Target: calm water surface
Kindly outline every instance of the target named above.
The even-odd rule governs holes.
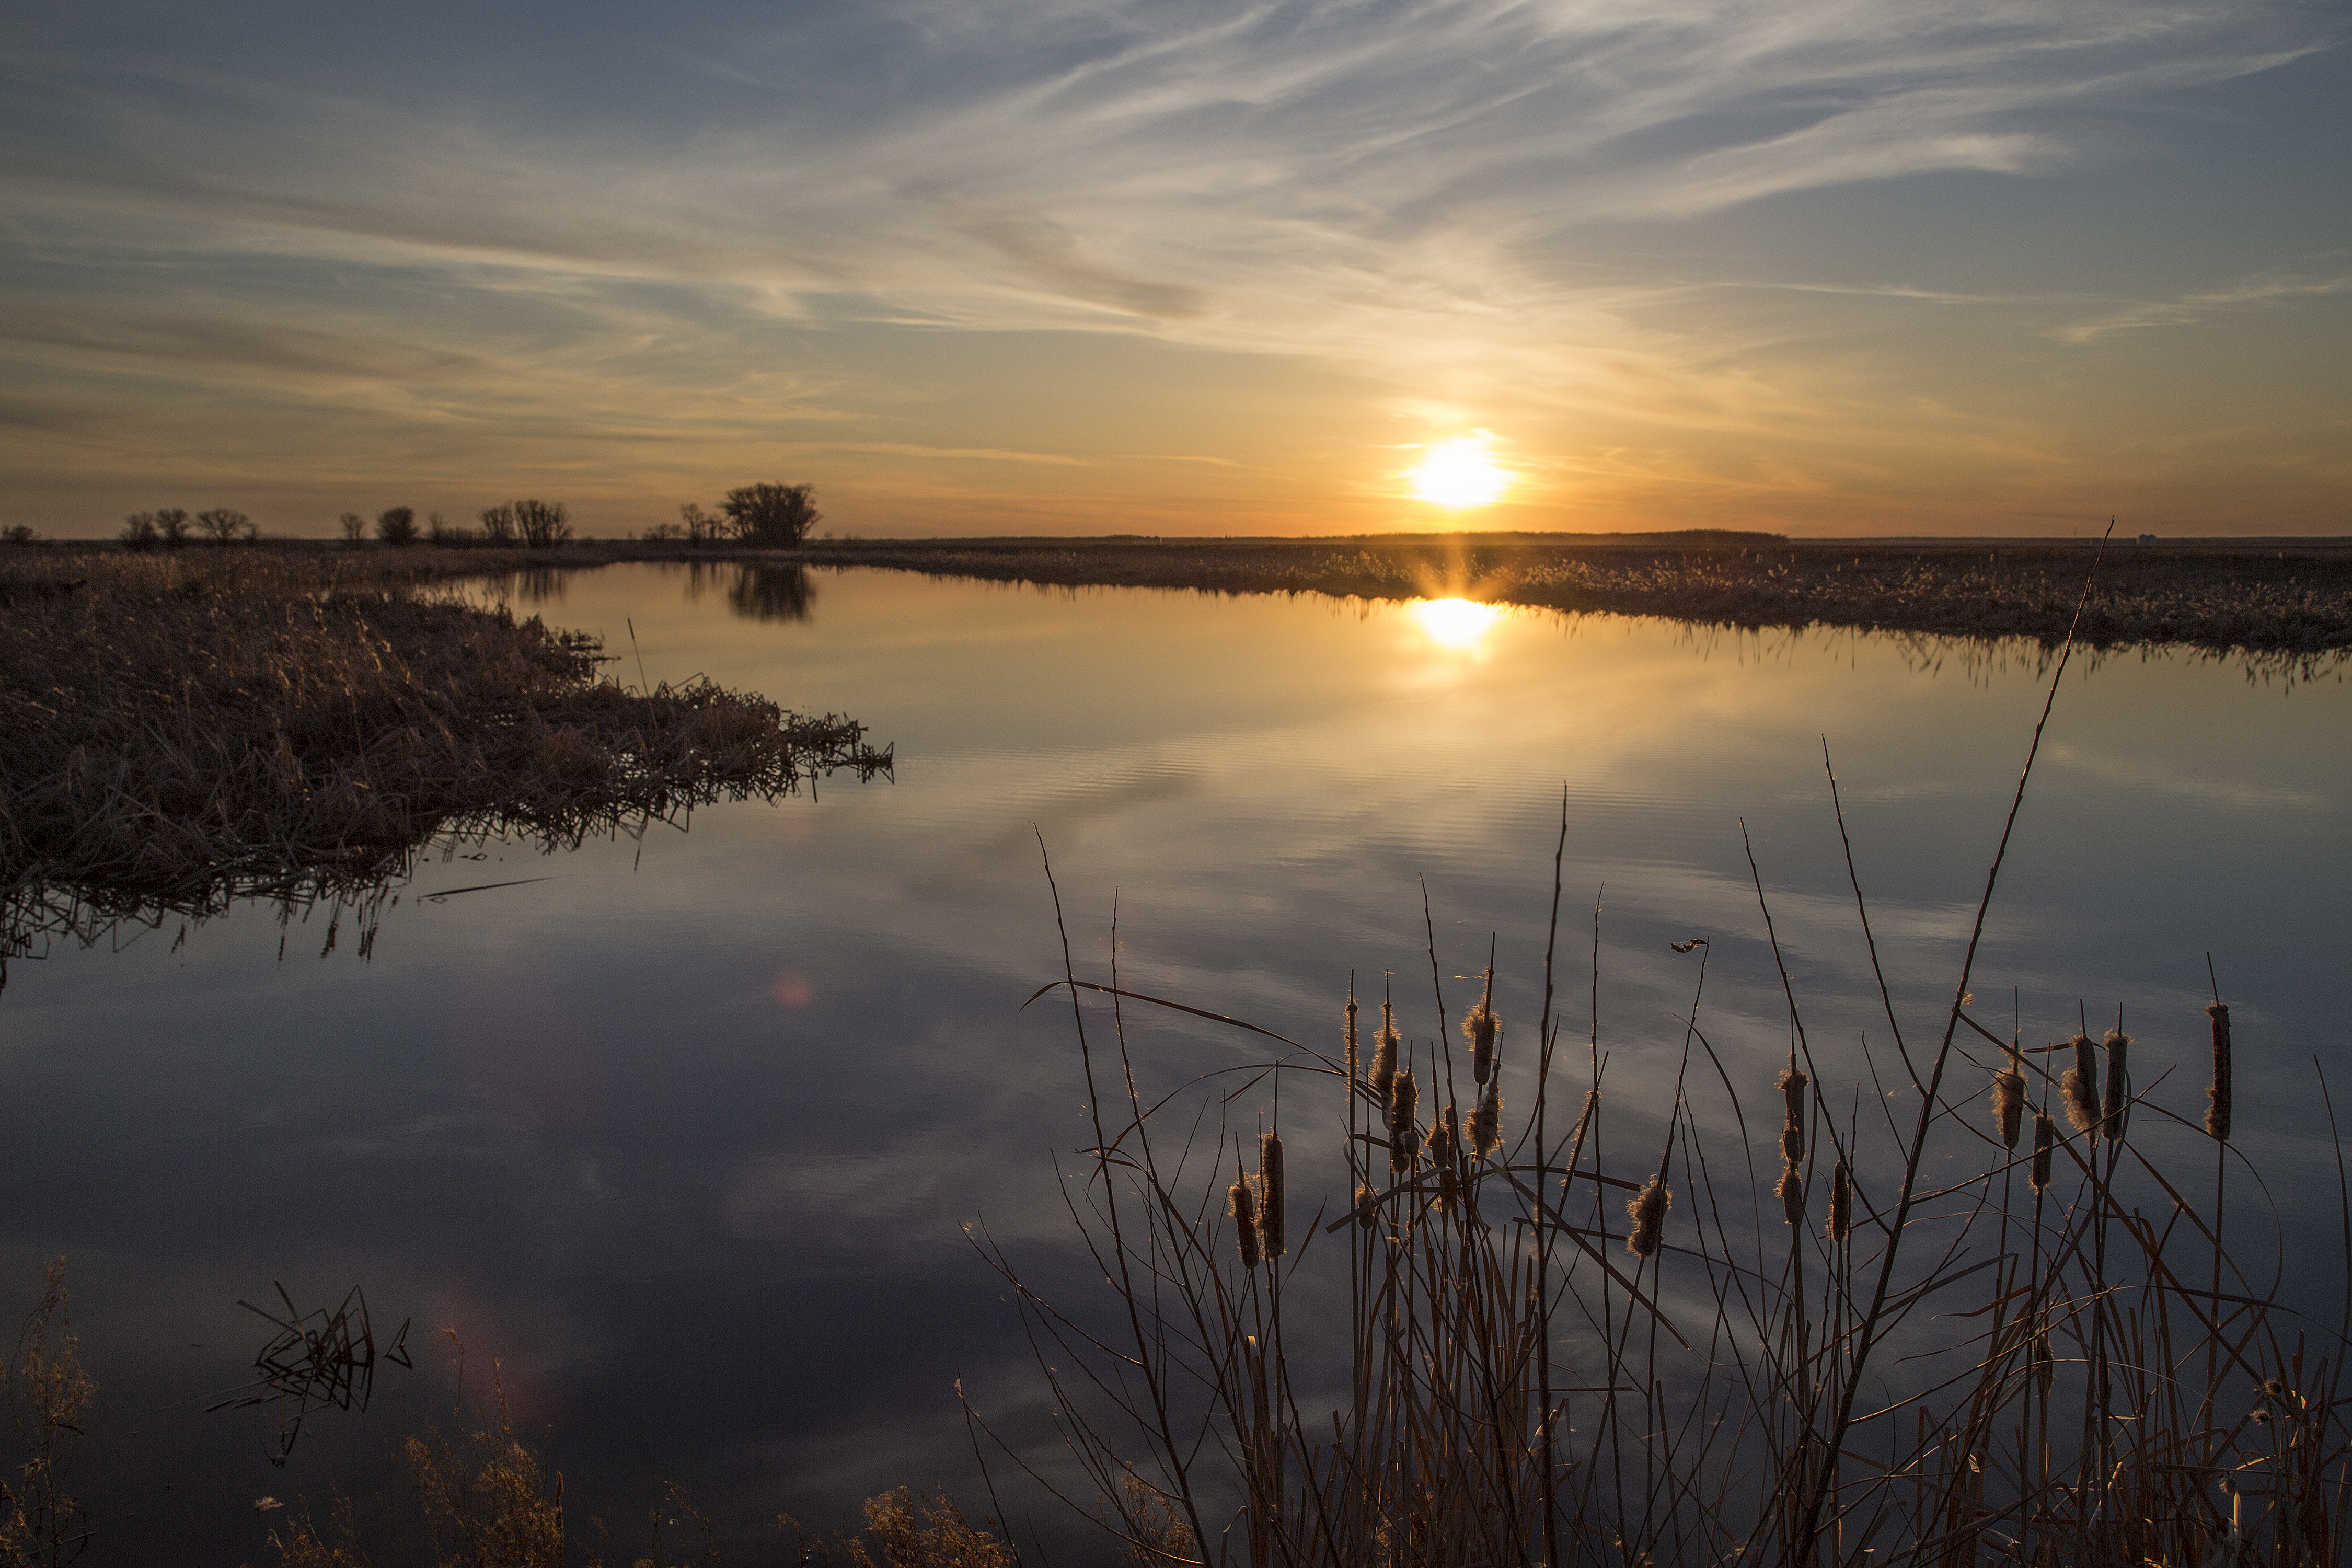
[[[1013,1314],[961,1228],[980,1216],[1050,1290],[1084,1291],[1050,1162],[1087,1142],[1066,1006],[1018,1007],[1062,963],[1037,837],[1050,847],[1081,970],[1106,979],[1115,897],[1124,981],[1328,1046],[1346,989],[1393,983],[1409,1035],[1435,1035],[1422,885],[1454,1017],[1494,942],[1502,1014],[1531,1038],[1562,799],[1568,814],[1563,985],[1584,1028],[1595,896],[1602,900],[1599,1021],[1616,1103],[1664,1107],[1695,972],[1667,943],[1703,935],[1714,945],[1702,1018],[1732,1072],[1768,1090],[1789,1029],[1741,837],[1751,842],[1817,1050],[1862,1083],[1864,1039],[1884,1043],[1822,764],[1828,737],[1899,1014],[1931,1042],[2040,702],[2040,657],[1870,637],[1730,636],[1652,621],[1117,591],[1070,595],[851,571],[793,580],[635,565],[506,590],[555,624],[604,634],[623,679],[709,677],[866,721],[899,755],[896,780],[697,813],[691,825],[549,858],[513,845],[420,868],[363,963],[348,937],[322,959],[324,912],[286,935],[269,910],[15,965],[0,1005],[0,1284],[28,1302],[42,1258],[69,1257],[77,1326],[100,1392],[82,1485],[100,1532],[90,1563],[268,1561],[256,1499],[395,1489],[391,1444],[451,1403],[452,1368],[434,1332],[454,1329],[478,1389],[494,1361],[518,1418],[548,1426],[576,1509],[603,1513],[632,1551],[662,1481],[684,1483],[748,1562],[775,1554],[774,1513],[833,1522],[888,1485],[975,1482],[954,1379],[1010,1434],[1042,1439],[1038,1385]],[[2126,1013],[2142,1076],[2187,1114],[2200,1106],[2208,950],[2239,1023],[2239,1113],[2290,1213],[2333,1202],[2334,1171],[2310,1058],[2342,1055],[2352,842],[2352,689],[2263,680],[2231,664],[2125,654],[2070,672],[2012,849],[1975,980],[1979,1009],[2042,1040]],[[268,1333],[240,1308],[279,1279],[307,1308],[363,1285],[382,1330],[413,1316],[420,1370],[385,1374],[370,1413],[315,1415],[283,1470],[268,1410],[203,1415]],[[1155,1017],[1134,1034],[1150,1072],[1174,1077],[1259,1056],[1241,1037]],[[1294,1139],[1293,1192],[1311,1197],[1332,1168]],[[530,877],[544,880],[431,902],[433,890]]]

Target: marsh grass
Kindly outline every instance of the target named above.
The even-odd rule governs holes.
[[[811,564],[881,566],[936,574],[1062,585],[1145,586],[1229,593],[1309,593],[1374,600],[1454,596],[1567,611],[1649,615],[1739,628],[1831,626],[1985,639],[2028,638],[2053,650],[2072,637],[2080,646],[2170,645],[2274,656],[2282,672],[2331,670],[2352,646],[2352,551],[2328,541],[2137,546],[2108,553],[2095,595],[2077,605],[2087,547],[2046,542],[1815,542],[1697,531],[1681,535],[1384,534],[1327,539],[1003,540],[825,542],[805,544],[800,556]]]
[[[513,834],[558,848],[730,798],[774,798],[839,768],[868,778],[892,765],[852,719],[803,716],[704,680],[634,690],[602,676],[598,645],[447,591],[446,562],[267,552],[79,554],[0,563],[0,929],[17,952],[46,933],[90,938],[118,919],[214,913],[236,899],[268,895],[289,906],[364,900],[432,840]]]
[[[0,1386],[18,1443],[19,1458],[0,1469],[0,1568],[58,1568],[77,1559],[89,1542],[84,1509],[68,1489],[71,1458],[83,1438],[83,1424],[96,1387],[81,1366],[78,1340],[70,1326],[62,1258],[45,1266],[42,1295],[24,1322],[12,1355],[0,1367]]]
[[[1886,1107],[1882,1126],[1839,1109],[1783,963],[1791,1055],[1780,1075],[1746,1081],[1708,1038],[1704,941],[1675,944],[1693,968],[1682,1039],[1642,1044],[1680,1055],[1664,1104],[1627,1108],[1603,1093],[1612,1048],[1599,1026],[1600,908],[1594,907],[1592,1027],[1575,1041],[1556,1008],[1559,878],[1520,1110],[1492,1148],[1454,1137],[1446,1121],[1457,1065],[1429,940],[1438,1029],[1382,1087],[1339,1053],[1122,985],[1065,977],[1037,993],[1068,990],[1095,1142],[1065,1184],[1072,1215],[1111,1299],[1100,1309],[1048,1300],[1025,1285],[1016,1261],[981,1238],[1025,1313],[1090,1501],[1009,1444],[1013,1460],[1097,1517],[1139,1562],[1278,1565],[1692,1564],[2318,1564],[2340,1561],[2351,1476],[2343,1371],[2352,1305],[2352,1202],[2343,1195],[2344,1299],[2284,1302],[2231,1242],[2263,1226],[2242,1201],[2221,1224],[2228,1146],[2130,1080],[2122,1034],[2023,1051],[1970,1012],[1978,942],[2066,660],[2062,652],[1954,986],[1924,1051],[1908,1037],[1883,975],[1850,846],[1847,868],[1885,1012],[1887,1044],[1864,1051],[1852,1098]],[[1310,1225],[1284,1260],[1223,1232],[1265,1216],[1213,1201],[1270,1078],[1294,1147],[1309,1116],[1328,1128],[1329,1178]],[[1129,1046],[1134,1009],[1173,1008],[1279,1044],[1279,1055],[1160,1094]],[[2183,1138],[2216,1149],[2210,1193],[2162,1157]],[[1721,1081],[1728,1111],[1698,1110],[1693,1073]],[[2227,1117],[2226,1049],[2216,997],[2217,1099]],[[2015,1152],[2026,1102],[2036,1110],[2031,1154]],[[1758,874],[1759,911],[1777,963],[1769,900]],[[1484,1001],[1468,1045],[1498,1024]],[[1107,1036],[1084,998],[1111,1002]],[[1574,1118],[1551,1113],[1557,1093],[1581,1102]]]

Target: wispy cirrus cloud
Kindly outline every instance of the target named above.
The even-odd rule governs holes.
[[[2231,314],[2352,291],[2352,270],[2316,275],[2262,275],[2238,279],[2217,288],[2184,293],[2169,299],[2137,301],[2114,307],[2086,319],[2055,329],[2053,335],[2070,344],[2088,344],[2112,334],[2157,328],[2190,325]]]
[[[1813,0],[1763,9],[1723,0],[1422,0],[1409,4],[1068,5],[1055,0],[909,0],[809,16],[618,13],[477,37],[455,61],[456,13],[350,37],[332,20],[130,28],[100,5],[1,54],[1,243],[26,300],[96,257],[121,322],[17,334],[19,350],[100,374],[130,354],[233,366],[315,379],[335,366],[430,384],[412,400],[479,421],[503,397],[551,416],[569,396],[707,444],[714,427],[793,451],[806,422],[859,426],[865,455],[1043,453],[1050,441],[982,426],[959,334],[1072,333],[1333,367],[1412,419],[1501,406],[1598,432],[1596,449],[1546,460],[1561,475],[1633,475],[1696,495],[1847,485],[1876,459],[1848,458],[1798,482],[1788,448],[1727,467],[1691,442],[1826,440],[2015,452],[2023,427],[1885,395],[1887,350],[1794,352],[1837,338],[1839,298],[1988,310],[2036,289],[1764,267],[1788,242],[1742,216],[1780,198],[1956,174],[2055,177],[2116,155],[2118,110],[2273,68],[2333,43],[2328,19],[2291,6]],[[2058,328],[2069,343],[2258,303],[2194,290]],[[859,366],[808,370],[805,332],[904,333]],[[1727,284],[1820,297],[1806,319],[1724,304]],[[1130,433],[1097,441],[1087,459],[1158,445]],[[297,321],[262,332],[253,318],[292,300]]]

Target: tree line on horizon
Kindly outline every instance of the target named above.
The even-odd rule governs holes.
[[[373,539],[386,546],[404,547],[422,542],[444,548],[470,546],[558,548],[573,538],[566,504],[525,497],[480,509],[478,529],[450,523],[436,510],[420,526],[415,509],[404,505],[387,508],[371,521],[357,511],[343,511],[337,520],[342,542],[356,547]],[[792,548],[803,541],[823,515],[814,503],[814,485],[761,482],[729,490],[715,515],[691,501],[678,507],[679,521],[657,524],[641,535],[647,542],[683,542],[698,545],[729,539],[757,546]],[[219,545],[259,541],[259,529],[245,512],[223,506],[196,512],[172,506],[129,514],[117,538],[132,551],[179,548],[204,537]],[[34,543],[40,538],[31,528],[20,525],[1,535],[10,543]]]

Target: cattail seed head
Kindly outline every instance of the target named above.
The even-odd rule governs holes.
[[[1652,1177],[1626,1205],[1632,1226],[1627,1240],[1627,1249],[1639,1258],[1648,1258],[1655,1254],[1661,1243],[1664,1218],[1672,1203],[1671,1194],[1664,1183],[1662,1172]]]
[[[1484,997],[1464,1020],[1463,1031],[1473,1046],[1473,1081],[1481,1085],[1486,1083],[1492,1075],[1499,1021]]]
[[[1848,1163],[1842,1159],[1834,1164],[1826,1233],[1833,1243],[1844,1244],[1852,1232],[1852,1179]]]
[[[1412,1071],[1408,1068],[1396,1071],[1391,1079],[1387,1108],[1391,1173],[1400,1175],[1412,1171],[1414,1162],[1413,1130],[1417,1102],[1417,1087]]]
[[[1461,1145],[1459,1124],[1454,1105],[1449,1102],[1441,1115],[1433,1118],[1427,1135],[1426,1145],[1438,1184],[1438,1208],[1444,1213],[1454,1213],[1458,1188],[1457,1167]]]
[[[1425,1141],[1433,1164],[1450,1168],[1459,1157],[1460,1142],[1455,1107],[1450,1101],[1439,1116],[1433,1118]]]
[[[1792,1164],[1800,1163],[1804,1159],[1805,1141],[1804,1119],[1806,1107],[1805,1094],[1810,1081],[1806,1075],[1792,1067],[1780,1075],[1778,1083],[1784,1095],[1784,1124],[1781,1136],[1781,1151],[1785,1161]]]
[[[2226,1143],[2231,1135],[2231,1050],[2229,1006],[2216,1000],[2205,1008],[2211,1021],[2212,1072],[2209,1093],[2209,1106],[2204,1126],[2210,1136]]]
[[[1359,1225],[1369,1231],[1378,1219],[1378,1192],[1369,1184],[1358,1184],[1354,1196],[1356,1215]]]
[[[2056,1138],[2054,1120],[2045,1113],[2038,1111],[2035,1115],[2033,1153],[2030,1180],[2033,1190],[2038,1194],[2044,1192],[2051,1184],[2053,1151]]]
[[[2127,1054],[2131,1040],[2120,1029],[2107,1031],[2104,1041],[2106,1053],[2106,1076],[2103,1135],[2112,1141],[2123,1138],[2126,1119],[2128,1098]]]
[[[1260,1261],[1260,1237],[1255,1195],[1246,1178],[1243,1177],[1232,1184],[1228,1190],[1229,1212],[1235,1224],[1237,1244],[1241,1263],[1244,1268],[1255,1268]]]
[[[1992,1089],[1992,1101],[2003,1147],[2013,1152],[2018,1143],[2025,1086],[2024,1076],[2017,1068],[2017,1058],[2012,1047],[2011,1067],[1994,1075]]]
[[[2088,1036],[2078,1034],[2068,1042],[2074,1050],[2075,1065],[2064,1071],[2060,1085],[2068,1120],[2075,1131],[2095,1133],[2102,1121],[2095,1049]]]
[[[1498,1078],[1489,1081],[1480,1096],[1470,1121],[1470,1136],[1474,1152],[1482,1157],[1492,1156],[1499,1149],[1501,1141],[1500,1121],[1502,1100]]]
[[[1258,1189],[1261,1201],[1259,1222],[1265,1257],[1271,1260],[1286,1255],[1285,1182],[1283,1145],[1278,1135],[1270,1131],[1260,1134]]]
[[[1370,1087],[1376,1100],[1384,1106],[1389,1102],[1391,1087],[1394,1075],[1400,1037],[1394,1025],[1392,1003],[1384,1000],[1381,1006],[1381,1024],[1376,1040]]]
[[[1801,1226],[1806,1219],[1801,1174],[1794,1163],[1786,1163],[1775,1189],[1783,1205],[1784,1221],[1791,1226]]]

